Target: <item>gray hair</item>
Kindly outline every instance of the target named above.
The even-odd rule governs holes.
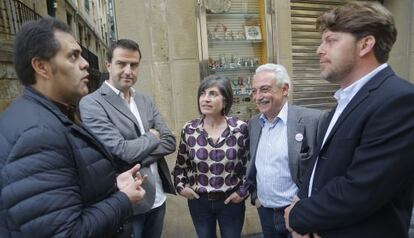
[[[273,80],[274,79],[275,80],[277,85],[279,85],[288,84],[290,88],[291,85],[290,78],[285,67],[279,64],[276,64],[268,63],[258,67],[255,72],[257,74],[263,72],[269,72],[274,74]]]

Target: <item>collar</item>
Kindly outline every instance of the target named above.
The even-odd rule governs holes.
[[[24,95],[33,99],[37,101],[46,107],[50,110],[54,112],[54,114],[58,115],[60,119],[64,122],[69,122],[69,121],[73,123],[79,124],[80,122],[78,111],[77,109],[79,109],[74,105],[67,105],[59,102],[53,101],[42,94],[32,87],[27,85],[24,89],[23,94]]]
[[[109,83],[108,80],[105,80],[104,83],[110,87],[115,93],[115,94],[119,96],[123,99],[125,99],[125,97],[124,93],[119,90]],[[135,95],[135,90],[132,86],[130,89],[130,94],[132,99]]]
[[[288,104],[286,101],[284,105],[282,108],[279,113],[273,121],[269,121],[265,116],[264,114],[261,114],[259,118],[259,122],[262,127],[267,123],[269,123],[271,128],[272,128],[280,121],[282,121],[282,123],[287,124],[288,105]]]
[[[233,134],[237,132],[240,132],[240,128],[238,126],[238,121],[237,119],[233,117],[229,117],[225,116],[225,117],[230,134]],[[204,121],[204,117],[201,117],[190,122],[189,127],[191,129],[195,130],[200,133],[203,133],[204,129],[203,128]]]
[[[388,64],[384,63],[373,70],[349,86],[343,89],[342,88],[336,91],[334,95],[335,99],[339,102],[347,101],[349,102],[364,85],[370,80],[380,71],[388,66]]]
[[[71,121],[75,122],[75,115],[77,112],[77,107],[74,105],[67,105],[59,102],[53,101],[52,101],[59,109],[62,113],[68,117]]]

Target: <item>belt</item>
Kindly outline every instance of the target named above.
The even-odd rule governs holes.
[[[274,212],[284,212],[285,208],[286,208],[290,205],[287,205],[282,207],[276,208],[272,208]]]
[[[199,193],[199,196],[202,197],[206,198],[210,201],[225,200],[232,192],[233,191],[228,191],[224,192],[222,191],[219,191],[215,192],[211,192],[203,193]]]

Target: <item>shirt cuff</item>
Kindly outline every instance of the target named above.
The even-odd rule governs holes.
[[[184,188],[184,186],[180,184],[181,185],[177,185],[176,188],[176,190],[178,194],[181,194],[181,192]]]
[[[240,186],[238,190],[236,192],[240,197],[244,198],[248,193],[248,189],[243,185],[241,186]]]

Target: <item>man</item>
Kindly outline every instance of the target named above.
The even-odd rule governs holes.
[[[301,200],[286,209],[287,225],[299,234],[316,233],[323,237],[407,237],[410,218],[413,205],[414,183],[414,110],[414,86],[396,75],[386,62],[392,46],[396,39],[397,33],[391,13],[380,4],[375,2],[352,2],[321,15],[317,21],[318,28],[322,33],[322,40],[317,52],[320,58],[322,77],[331,82],[339,84],[341,88],[334,94],[339,103],[328,118],[329,122],[323,141],[313,159],[313,169],[308,170],[305,182],[299,193]]]
[[[139,177],[134,181],[139,165],[116,177],[111,164],[112,156],[77,119],[73,110],[82,96],[88,92],[88,63],[81,55],[81,49],[71,34],[69,26],[55,18],[43,18],[37,21],[32,21],[24,24],[15,39],[15,67],[17,75],[24,86],[23,95],[8,107],[0,117],[0,167],[1,175],[0,222],[0,237],[110,237],[115,235],[117,230],[121,231],[122,224],[131,214],[132,204],[143,198],[144,194]]]
[[[176,147],[175,137],[164,122],[156,106],[150,97],[134,90],[133,86],[136,82],[140,63],[142,58],[138,43],[127,39],[121,39],[112,45],[109,51],[106,65],[109,73],[109,79],[95,92],[83,98],[80,104],[80,108],[82,120],[89,128],[109,149],[117,161],[119,171],[123,171],[136,163],[140,163],[142,167],[141,173],[148,175],[148,181],[143,186],[146,191],[145,199],[134,207],[134,216],[131,220],[135,237],[156,238],[161,236],[166,207],[165,206],[166,197],[164,192],[175,194],[175,190],[171,182],[170,174],[164,156],[174,152]]]
[[[280,238],[288,237],[289,233],[285,226],[283,215],[284,209],[291,203],[298,190],[301,174],[305,172],[310,158],[314,152],[317,138],[320,133],[320,126],[325,115],[322,111],[295,106],[288,103],[288,97],[290,81],[287,71],[282,65],[272,64],[266,64],[257,68],[252,83],[252,98],[261,114],[253,117],[249,123],[250,149],[250,164],[247,170],[247,183],[252,193],[252,203],[257,207],[264,237]]]

